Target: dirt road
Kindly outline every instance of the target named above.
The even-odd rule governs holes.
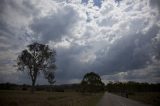
[[[149,105],[143,104],[139,102],[132,100],[129,99],[124,97],[119,96],[106,92],[103,97],[100,101],[97,106],[151,106]]]

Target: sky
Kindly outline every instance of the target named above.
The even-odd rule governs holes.
[[[57,69],[55,73],[56,80],[56,84],[73,83],[79,83],[85,74],[92,71],[98,73],[101,77],[104,83],[111,81],[133,81],[155,83],[160,83],[160,0],[1,0],[0,3],[0,83],[8,82],[21,84],[25,83],[30,85],[31,81],[30,78],[26,72],[17,71],[15,66],[17,57],[26,47],[29,43],[38,42],[49,45],[51,49],[55,49],[57,53],[56,60]],[[47,84],[47,80],[45,80],[43,74],[39,74],[37,81],[37,84]]]

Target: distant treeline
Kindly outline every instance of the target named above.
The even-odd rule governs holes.
[[[124,93],[129,92],[127,93],[138,92],[160,92],[160,83],[155,84],[143,83],[128,81],[130,82],[109,82],[107,85],[106,84],[104,89],[109,92],[120,92]],[[80,89],[80,84],[65,84],[61,85],[52,85],[52,88],[51,85],[36,85],[35,88],[37,91],[43,91],[41,90],[48,91],[64,92],[66,91],[78,91],[79,93]],[[31,89],[31,85],[24,84],[22,85],[15,84],[9,83],[1,83],[0,86],[0,90],[29,90]]]
[[[35,88],[36,91],[52,91],[61,92],[68,91],[72,90],[73,92],[73,90],[78,91],[79,85],[80,84],[63,84],[61,85],[36,85]],[[1,83],[0,86],[0,90],[31,90],[31,85],[24,84],[20,85],[11,83]]]
[[[6,82],[8,83],[1,83],[0,86],[0,90],[18,90],[22,89],[23,85],[21,85],[10,83]],[[28,84],[27,86],[29,86]],[[25,85],[25,84],[24,83],[24,85]]]
[[[146,83],[142,83],[129,81],[130,82],[123,82],[123,83],[121,82],[117,82],[113,83],[114,82],[109,82],[106,86],[106,90],[110,92],[123,92],[121,93],[126,92],[130,93],[135,92],[160,92],[160,83],[155,84],[151,83],[153,84]]]

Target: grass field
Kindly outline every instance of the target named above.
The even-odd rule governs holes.
[[[143,103],[150,104],[154,106],[160,106],[160,92],[142,92],[144,93],[140,92],[142,93],[134,93],[133,95],[129,95],[129,98],[132,99],[143,102]]]
[[[11,90],[13,91],[2,90],[4,91],[0,91],[0,106],[96,106],[96,105],[100,99],[102,97],[103,93],[91,94],[83,94],[75,92],[52,92],[38,91],[34,93],[36,94],[32,94],[28,91],[17,91]]]

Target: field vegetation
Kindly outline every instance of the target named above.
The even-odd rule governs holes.
[[[128,96],[128,98],[138,101],[148,104],[151,104],[153,106],[160,106],[160,92],[137,92],[133,94]]]
[[[1,90],[0,93],[0,106],[96,106],[96,105],[102,97],[103,93],[87,93],[83,94],[78,92],[52,92],[42,91],[38,91],[33,94],[32,95],[29,91],[5,90]]]
[[[106,85],[106,90],[110,92],[127,98],[142,102],[146,104],[151,104],[153,106],[160,106],[160,85],[159,83],[155,84],[143,83],[133,82],[129,81],[131,82],[124,82],[126,83],[118,82],[114,82],[116,83],[111,82]]]

